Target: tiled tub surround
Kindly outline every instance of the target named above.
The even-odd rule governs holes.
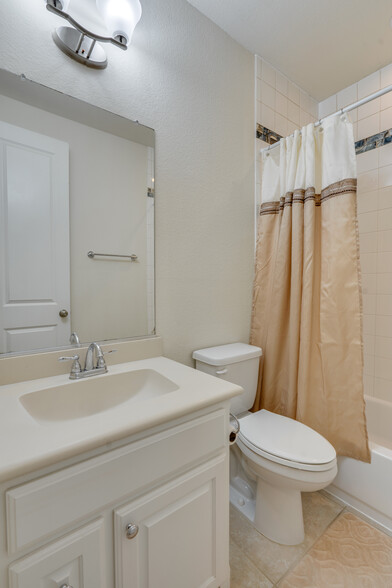
[[[273,133],[283,137],[292,133],[301,127],[317,120],[318,116],[318,103],[298,86],[286,77],[282,73],[257,55],[255,61],[256,87],[256,123]],[[261,160],[260,149],[269,145],[260,138],[256,138],[256,203],[261,204]]]
[[[392,584],[392,538],[372,526],[352,513],[341,505],[318,493],[305,493],[303,499],[305,530],[305,541],[300,545],[292,547],[273,543],[257,532],[245,517],[231,506],[231,540],[230,549],[231,571],[231,588],[329,588],[333,586],[352,588],[389,588]]]
[[[358,215],[360,239],[360,255],[362,271],[364,322],[364,357],[365,367],[364,374],[365,394],[392,403],[392,143],[357,155],[358,175]],[[349,114],[354,126],[354,134],[357,141],[392,128],[392,92],[391,92],[360,107]],[[325,116],[337,110],[392,84],[392,64],[387,66],[321,102],[319,108],[319,117]]]

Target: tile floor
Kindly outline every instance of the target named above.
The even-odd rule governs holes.
[[[305,541],[299,546],[283,546],[270,541],[256,531],[249,521],[233,507],[231,507],[230,555],[231,571],[231,588],[392,588],[392,538],[375,528],[340,505],[319,493],[305,493],[303,497],[303,502],[305,529]]]

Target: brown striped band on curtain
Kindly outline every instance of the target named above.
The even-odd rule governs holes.
[[[341,195],[345,193],[356,192],[357,184],[357,178],[350,178],[334,183],[322,190],[321,194],[316,194],[315,188],[311,187],[306,189],[298,189],[293,192],[288,192],[278,201],[265,202],[260,205],[260,215],[273,214],[277,214],[287,206],[292,206],[293,203],[298,203],[303,204],[308,201],[314,201],[315,206],[320,206],[325,201],[333,197]]]

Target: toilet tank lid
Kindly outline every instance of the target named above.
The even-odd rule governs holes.
[[[227,344],[194,351],[192,357],[196,360],[215,366],[220,366],[235,363],[254,358],[260,357],[262,354],[262,349],[256,346],[251,345],[238,342],[238,343]]]

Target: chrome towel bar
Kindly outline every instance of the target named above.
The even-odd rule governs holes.
[[[88,250],[87,256],[92,259],[96,256],[104,257],[125,258],[130,260],[134,262],[138,260],[138,256],[134,254],[128,255],[112,254],[98,253],[90,250],[89,252]]]

